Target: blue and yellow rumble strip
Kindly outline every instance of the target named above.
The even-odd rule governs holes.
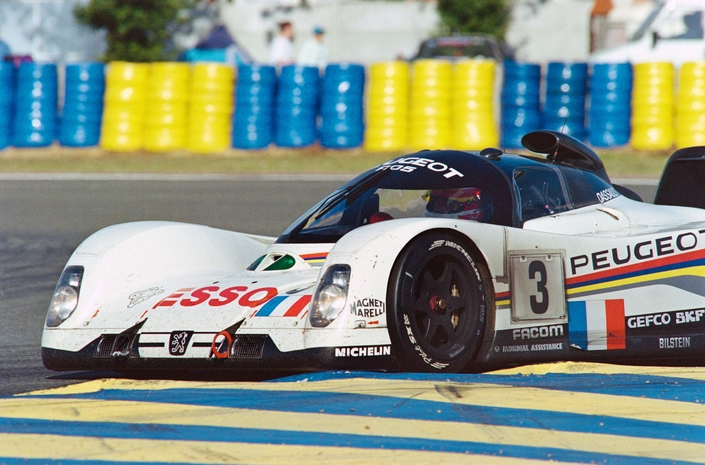
[[[705,463],[705,369],[615,367],[607,365],[561,363],[484,374],[452,375],[391,374],[352,372],[329,372],[285,378],[272,382],[218,382],[140,381],[121,379],[98,380],[57,389],[0,399],[0,463],[45,464],[160,463],[255,463],[259,464],[364,463],[477,463],[494,465],[553,463],[650,464]]]

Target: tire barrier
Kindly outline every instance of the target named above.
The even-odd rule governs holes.
[[[634,79],[632,95],[632,131],[631,144],[633,148],[649,150],[665,150],[671,148],[674,142],[674,68],[672,63],[668,62],[654,62],[634,64]]]
[[[108,65],[106,73],[106,87],[104,100],[103,123],[100,145],[104,149],[112,151],[133,151],[142,149],[144,145],[144,130],[147,84],[149,65],[143,63],[113,62]]]
[[[0,62],[0,150],[10,146],[11,142],[12,119],[14,96],[15,69],[13,64],[9,62]]]
[[[331,64],[321,78],[316,68],[285,66],[279,78],[270,66],[240,66],[241,76],[235,91],[234,69],[219,63],[81,63],[67,65],[63,108],[58,116],[57,66],[51,63],[0,63],[0,147],[46,147],[57,139],[62,146],[83,147],[99,144],[105,150],[162,152],[183,149],[196,153],[216,153],[230,148],[263,149],[273,142],[282,147],[306,147],[319,141],[324,148],[345,149],[363,145],[368,152],[392,152],[413,149],[452,147],[458,149],[477,150],[490,146],[521,149],[521,138],[529,131],[544,128],[566,132],[597,147],[631,146],[642,150],[661,150],[705,144],[705,61],[684,63],[679,74],[679,94],[674,93],[674,67],[668,62],[594,64],[589,75],[586,63],[549,63],[543,113],[540,108],[541,69],[538,64],[504,61],[501,98],[494,97],[496,63],[488,60],[419,60],[411,64],[401,61],[373,63],[366,78],[362,65]],[[496,100],[501,102],[501,115],[495,115]],[[501,136],[498,142],[497,121]]]
[[[563,132],[581,140],[586,139],[585,118],[585,98],[587,89],[588,71],[587,63],[576,63],[552,62],[548,64],[546,79],[546,89],[542,128]]]
[[[59,128],[59,143],[64,146],[77,147],[97,146],[100,140],[103,110],[103,98],[105,91],[105,65],[101,63],[81,63],[66,65],[64,101]]]
[[[273,113],[275,92],[277,80],[276,71],[273,66],[247,65],[239,65],[238,70],[238,76],[235,93],[235,106],[232,130],[232,146],[241,149],[262,149],[268,147],[273,139],[273,128],[274,120]]]
[[[45,147],[52,144],[56,136],[58,117],[58,84],[57,65],[50,63],[43,63],[25,62],[20,65],[16,74],[16,90],[14,102],[13,130],[12,145],[16,147]]]
[[[216,153],[225,150],[231,146],[231,118],[233,111],[234,69],[224,64],[209,63],[198,63],[193,65],[190,89],[191,104],[188,113],[188,133],[186,147],[193,153]]]
[[[275,128],[274,139],[277,146],[284,147],[302,147],[314,144],[317,137],[316,125],[319,82],[319,71],[317,67],[305,67],[291,65],[282,67],[278,85],[278,90],[275,101]]]
[[[187,122],[187,108],[190,68],[187,63],[168,63],[151,63],[147,85],[147,91],[145,119],[144,148],[151,152],[163,152],[182,149],[186,146]]]
[[[705,145],[705,61],[685,63],[681,68],[679,78],[679,88],[676,109],[677,120],[675,137],[677,148]]]
[[[613,63],[593,64],[589,87],[588,142],[595,147],[607,147],[622,146],[628,144],[631,135],[630,128],[632,84],[633,75],[631,63]]]
[[[523,63],[507,60],[504,64],[504,81],[501,99],[502,114],[501,121],[501,146],[507,148],[521,148],[521,138],[527,133],[534,130],[540,129],[542,121],[540,106],[540,93],[541,67],[537,64]]]
[[[369,71],[370,78],[368,89],[367,122],[364,145],[366,150],[376,152],[401,151],[407,146],[409,91],[409,63],[399,61],[375,63],[371,65]]]
[[[443,60],[424,59],[413,62],[411,80],[411,93],[409,121],[409,146],[415,150],[448,148],[451,144],[451,81],[452,67],[450,62]]]
[[[488,147],[496,147],[500,141],[494,114],[494,98],[495,62],[490,60],[464,60],[456,63],[453,70],[452,81],[452,146],[457,149],[478,150]]]
[[[320,136],[321,146],[328,148],[342,149],[357,147],[362,144],[364,134],[363,113],[363,102],[365,75],[364,66],[356,64],[331,64],[326,67],[323,79],[320,112],[321,119]]]

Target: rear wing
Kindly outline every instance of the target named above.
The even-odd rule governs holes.
[[[660,180],[654,200],[654,204],[693,207],[705,209],[705,146],[698,146],[681,149],[672,154],[667,162]]]

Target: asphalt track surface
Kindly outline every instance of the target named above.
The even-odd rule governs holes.
[[[423,375],[333,372],[303,375],[263,382],[226,382],[108,379],[104,373],[53,373],[42,367],[39,346],[45,310],[60,272],[71,251],[91,232],[113,223],[151,219],[189,222],[274,236],[323,195],[340,185],[341,180],[220,178],[205,179],[145,177],[137,180],[77,179],[60,180],[4,177],[0,184],[0,463],[341,463],[479,463],[483,464],[588,463],[643,464],[705,463],[705,369],[639,368],[583,364],[560,364],[478,375]],[[653,196],[653,185],[631,186],[647,200]]]

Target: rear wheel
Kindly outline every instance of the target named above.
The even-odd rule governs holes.
[[[419,237],[410,243],[397,260],[390,278],[388,326],[394,352],[403,369],[413,371],[437,371],[458,372],[474,360],[482,340],[486,315],[485,295],[480,268],[467,247],[453,235],[446,233],[429,233]]]

